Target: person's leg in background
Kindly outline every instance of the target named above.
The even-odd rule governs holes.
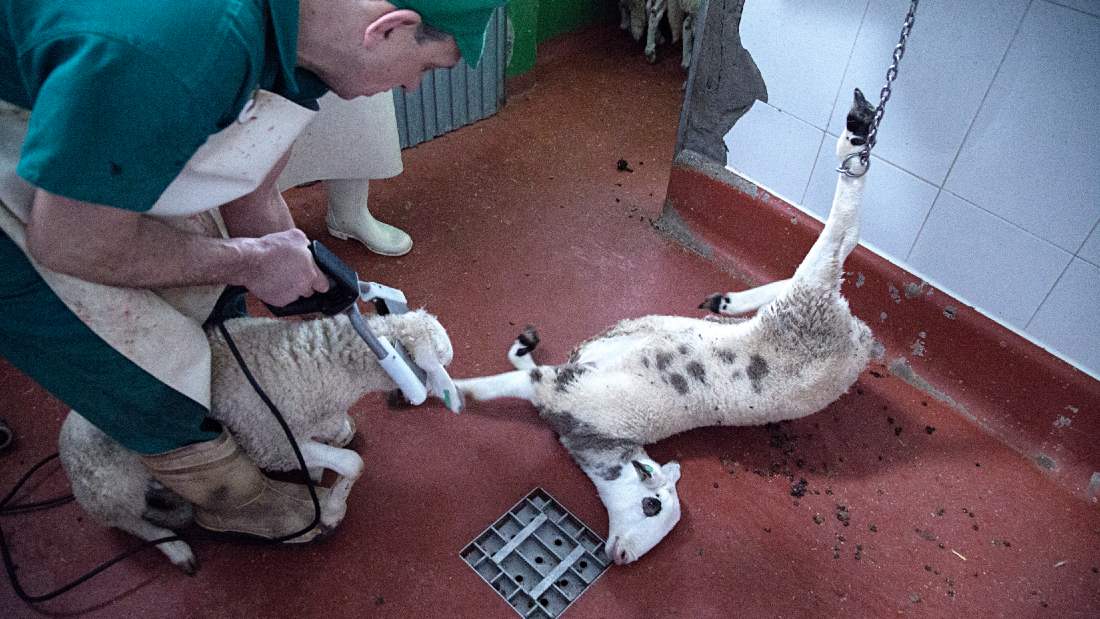
[[[402,172],[401,150],[392,91],[346,101],[331,93],[321,97],[317,114],[295,144],[290,159],[279,180],[280,190],[319,180],[324,181],[327,200],[326,228],[331,235],[341,240],[354,239],[364,244],[368,250],[381,255],[398,256],[409,252],[413,244],[411,237],[402,229],[375,219],[369,208],[370,180],[389,178]]]
[[[329,234],[344,241],[350,238],[360,241],[372,252],[386,256],[400,256],[409,252],[413,244],[411,237],[403,230],[374,218],[368,208],[370,179],[333,179],[324,181],[328,202],[328,210],[326,216],[326,223]]]

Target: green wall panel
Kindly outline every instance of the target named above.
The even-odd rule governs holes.
[[[540,0],[539,5],[538,32],[538,42],[542,42],[548,39],[580,28],[592,24],[610,20],[617,15],[617,0]]]

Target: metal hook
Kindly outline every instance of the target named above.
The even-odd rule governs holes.
[[[864,151],[861,150],[847,155],[842,161],[836,171],[850,178],[858,178],[865,175],[870,166],[870,159],[863,160]],[[851,170],[851,165],[850,161],[854,158],[859,158],[864,167],[862,171],[857,173]]]

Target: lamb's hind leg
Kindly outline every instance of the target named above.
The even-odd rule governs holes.
[[[331,469],[338,475],[337,481],[329,491],[327,500],[321,506],[321,521],[326,527],[333,528],[341,522],[346,512],[346,503],[352,487],[362,473],[364,465],[360,456],[352,450],[335,447],[311,440],[299,444],[304,461],[309,469]]]
[[[769,304],[792,288],[792,283],[799,281],[820,283],[828,287],[839,287],[842,264],[858,243],[859,235],[859,209],[861,204],[865,177],[850,177],[839,173],[833,203],[825,227],[797,269],[793,277],[741,292],[717,293],[708,296],[699,307],[716,313],[734,315],[755,311]],[[874,111],[858,89],[854,93],[854,103],[848,115],[846,130],[838,140],[837,157],[842,162],[851,154],[859,151],[865,143]],[[863,167],[854,157],[850,164],[853,170]]]
[[[859,242],[859,212],[863,195],[865,176],[851,177],[839,173],[830,214],[820,235],[796,271],[793,279],[821,281],[839,287],[840,274],[844,261]],[[858,152],[866,142],[874,110],[857,88],[854,94],[854,101],[847,117],[846,129],[838,140],[836,151],[838,161],[843,162],[848,156]],[[854,156],[849,162],[849,169],[860,172],[864,166]]]

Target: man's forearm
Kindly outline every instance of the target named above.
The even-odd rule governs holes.
[[[110,285],[143,288],[214,284],[242,284],[253,265],[255,239],[223,239],[206,237],[179,231],[155,219],[138,213],[75,201],[42,191],[37,191],[27,231],[29,253],[45,267],[89,281]]]
[[[265,303],[281,306],[317,291],[324,292],[329,286],[327,278],[318,268],[308,247],[308,240],[302,231],[294,228],[253,238],[213,238],[182,232],[146,215],[77,201],[37,190],[27,227],[27,247],[29,255],[47,268],[96,283],[135,288],[159,288],[214,284],[242,284]]]

